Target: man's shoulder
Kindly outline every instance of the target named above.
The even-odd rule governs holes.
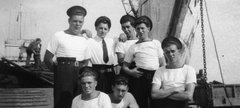
[[[161,42],[159,40],[153,39],[153,41],[152,41],[155,45],[159,46],[161,46]],[[160,48],[161,48],[162,47],[160,47]]]
[[[190,70],[186,72],[194,72],[196,75],[196,71],[192,66],[188,65],[184,65],[184,67],[183,68],[188,70]]]
[[[129,44],[134,44],[139,40],[128,40],[124,43]]]
[[[64,39],[66,37],[66,33],[63,31],[57,31],[57,33],[56,31],[52,37],[53,41],[54,40]]]
[[[160,67],[156,70],[155,74],[161,74],[167,72],[166,66],[165,65]]]
[[[64,38],[62,39],[67,38],[74,36],[75,37],[79,37],[81,36],[77,36],[69,34],[64,31],[57,31],[56,33],[55,31],[54,37],[59,38]],[[80,37],[85,38],[83,36]]]
[[[124,97],[124,100],[132,100],[134,98],[132,94],[129,92],[127,92]]]
[[[63,34],[67,34],[63,31],[58,31],[53,34],[56,36],[62,36]]]
[[[115,39],[111,38],[105,37],[107,38],[103,38],[107,41],[110,42],[114,42],[114,40]]]
[[[156,39],[154,39],[151,41],[160,43],[160,41]]]
[[[192,69],[194,69],[193,66],[192,66],[185,64],[183,68]]]
[[[76,101],[81,100],[81,94],[78,95],[73,98],[73,101]]]
[[[89,44],[93,44],[91,45],[98,43],[100,41],[95,37],[91,38],[90,38],[87,40]]]
[[[108,97],[109,99],[109,95],[103,92],[100,92],[99,96],[100,95],[102,97]]]

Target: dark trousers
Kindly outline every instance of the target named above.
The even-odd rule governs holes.
[[[27,49],[26,52],[27,52],[26,65],[27,66],[31,65],[30,64],[30,60],[33,53],[33,56],[35,64],[34,65],[36,69],[39,69],[41,65],[41,63],[40,52],[38,52],[35,54],[30,50]]]
[[[58,59],[57,57],[58,66],[57,64],[56,70],[54,74],[54,108],[71,108],[72,101],[75,96],[79,94],[80,94],[79,88],[77,83],[79,71],[83,64],[80,62],[79,61],[77,66],[76,64],[76,60],[75,58],[71,58],[59,57]]]
[[[27,49],[26,51],[27,55],[26,60],[26,66],[29,66],[30,64],[30,60],[33,52],[32,51]]]
[[[34,60],[35,64],[34,65],[36,69],[39,69],[41,65],[40,53],[38,54],[34,54],[33,58],[34,56]]]
[[[156,100],[153,100],[152,106],[154,106],[151,108],[188,108],[188,102],[186,101],[179,101],[168,99],[160,99]]]
[[[145,74],[139,78],[136,78],[130,77],[129,82],[129,92],[132,93],[136,100],[139,106],[139,108],[152,108],[151,103],[152,102],[151,95],[152,79],[155,72],[155,70],[149,70],[141,69],[137,69]]]
[[[115,76],[114,68],[113,65],[95,65],[95,64],[92,66],[94,70],[98,73],[98,83],[96,89],[106,93],[110,93],[112,92],[111,85]]]

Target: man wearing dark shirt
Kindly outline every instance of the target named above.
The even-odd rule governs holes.
[[[41,40],[42,39],[38,38],[36,39],[32,42],[30,43],[26,50],[27,54],[26,62],[26,66],[29,66],[30,59],[33,53],[33,55],[35,64],[35,68],[38,69],[39,69],[39,68],[41,64],[40,54],[41,48]]]

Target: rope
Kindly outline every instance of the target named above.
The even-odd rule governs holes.
[[[204,24],[203,9],[203,0],[200,0],[200,8],[201,22],[201,30],[202,44],[203,58],[203,78],[206,82],[207,80],[207,68],[206,59],[206,55],[205,40],[204,28]]]
[[[122,0],[122,4],[127,15],[131,13],[132,11],[133,13],[133,14],[136,18],[135,14],[137,13],[134,11],[133,5],[132,5],[130,0],[128,1],[131,9],[130,9],[128,13],[125,5],[124,2],[124,0]]]
[[[122,4],[126,13],[127,15],[128,13],[124,4],[124,0],[122,0]]]
[[[228,100],[231,106],[233,106],[229,98],[229,96],[226,89],[225,82],[223,76],[222,68],[221,65],[220,60],[218,54],[218,49],[217,51],[215,36],[214,36],[211,24],[208,11],[206,0],[204,0],[205,4],[207,17],[210,30],[214,45],[215,53],[215,54],[217,58],[219,68],[222,81],[224,88],[225,93]]]

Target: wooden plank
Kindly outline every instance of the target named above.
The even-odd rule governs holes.
[[[15,95],[2,96],[0,97],[0,101],[6,99],[37,99],[46,98],[46,96],[23,96],[15,94]]]
[[[37,102],[35,103],[0,103],[0,107],[2,108],[11,107],[19,107],[17,108],[21,107],[19,108],[27,107],[31,107],[29,108],[34,107],[42,107],[43,108],[43,106],[47,106],[45,107],[48,108],[50,107],[46,107],[50,105],[45,103],[46,102],[42,103]]]
[[[25,98],[27,99],[19,98],[10,98],[0,99],[0,103],[27,103],[32,102],[30,103],[39,102],[47,102],[46,98],[45,100],[46,97],[41,97],[43,98]]]
[[[10,88],[4,89],[6,88],[0,88],[0,108],[53,108],[53,88]]]
[[[214,105],[212,106],[216,107],[220,107],[235,106],[240,106],[240,98],[229,98],[229,102],[227,98],[217,98],[219,99],[214,99],[213,102]],[[230,103],[231,101],[231,105]]]
[[[235,106],[240,106],[240,96],[237,95],[240,94],[236,92],[240,91],[236,89],[240,89],[240,85],[238,84],[236,85],[230,84],[226,85],[220,84],[217,85],[212,85],[212,93],[213,105],[214,107],[218,107]]]

